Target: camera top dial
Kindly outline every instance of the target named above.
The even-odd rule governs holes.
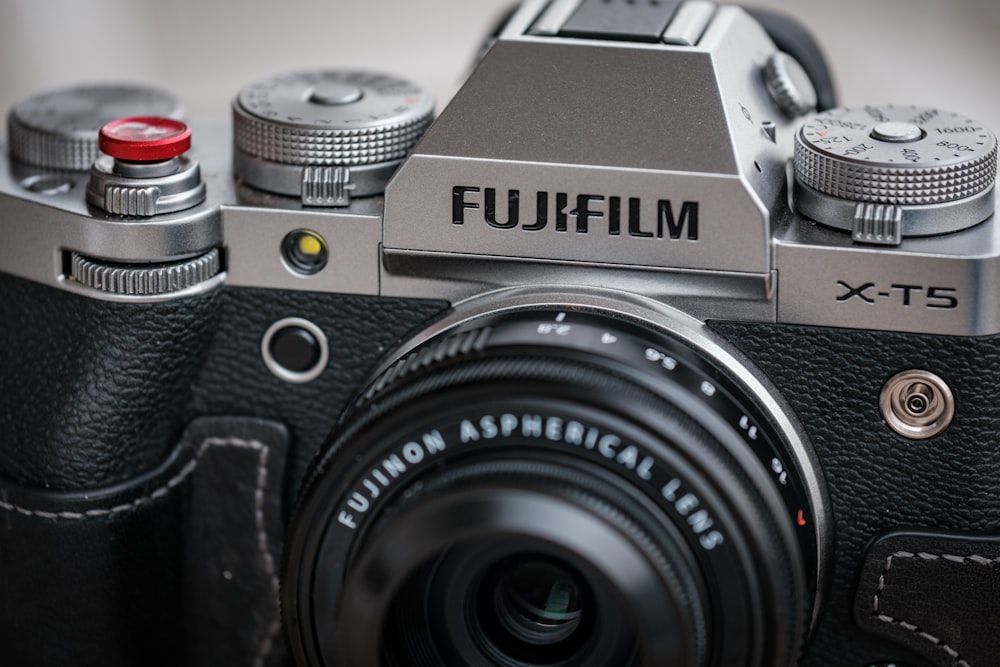
[[[19,103],[9,113],[8,122],[11,156],[22,163],[50,169],[81,171],[88,170],[99,155],[98,130],[107,123],[124,117],[154,116],[183,119],[183,112],[180,104],[174,96],[156,89],[129,85],[93,85],[61,89],[34,96]]]
[[[301,197],[305,206],[341,206],[349,204],[350,197],[380,194],[395,168],[419,139],[432,120],[433,101],[429,94],[410,82],[392,76],[354,71],[310,71],[275,77],[246,86],[233,101],[234,139],[234,172],[248,185],[268,192]]]
[[[963,115],[934,108],[889,105],[834,109],[809,119],[795,137],[795,206],[805,215],[827,225],[853,231],[854,241],[897,246],[905,236],[923,236],[954,232],[977,224],[994,214],[994,185],[997,167],[997,138],[982,124]]]

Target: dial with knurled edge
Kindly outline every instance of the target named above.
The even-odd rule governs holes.
[[[31,97],[15,105],[8,114],[8,132],[11,157],[21,163],[49,169],[80,171],[87,170],[98,157],[98,131],[107,123],[120,118],[134,116],[161,116],[180,120],[184,115],[182,107],[174,96],[154,88],[131,85],[89,85],[55,90]]]
[[[796,136],[795,151],[796,206],[806,215],[833,227],[852,228],[853,218],[843,213],[862,203],[900,212],[904,236],[951,232],[974,225],[993,214],[993,193],[997,170],[997,138],[988,128],[967,116],[934,108],[887,105],[834,109],[808,119]]]
[[[83,256],[76,253],[71,254],[70,278],[81,285],[109,294],[121,296],[146,297],[170,294],[193,288],[208,281],[220,273],[219,250],[214,249],[204,254],[193,258],[162,264],[120,264]]]
[[[817,94],[814,86],[802,65],[786,52],[775,52],[768,60],[763,69],[763,77],[767,88],[773,100],[782,112],[792,118],[800,116],[814,110],[817,105]]]
[[[270,162],[307,166],[359,166],[395,161],[405,156],[429,124],[433,114],[433,102],[430,96],[412,83],[386,75],[349,71],[316,71],[279,76],[245,87],[233,102],[235,145],[243,152]]]

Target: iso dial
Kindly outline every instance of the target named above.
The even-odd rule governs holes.
[[[876,243],[897,243],[905,236],[918,236],[951,232],[973,226],[994,214],[993,192],[997,169],[997,138],[985,125],[960,114],[929,107],[887,105],[836,109],[809,118],[796,135],[795,150],[796,207],[805,215],[830,226],[853,230],[857,241],[867,232],[886,232],[885,240],[866,239]]]

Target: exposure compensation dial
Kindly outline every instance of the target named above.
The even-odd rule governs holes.
[[[15,105],[8,116],[8,125],[11,156],[20,163],[48,169],[75,171],[87,171],[100,154],[98,144],[98,131],[104,124],[121,118],[135,116],[157,116],[181,120],[184,113],[179,102],[173,95],[153,88],[131,85],[91,85],[61,89],[34,96]]]
[[[994,214],[994,187],[997,170],[997,139],[992,132],[979,122],[962,115],[930,107],[890,106],[834,109],[808,119],[795,138],[795,207],[803,214],[826,225],[851,231],[856,242],[897,245],[903,237],[932,235],[958,231],[980,223]]]
[[[381,194],[391,174],[420,138],[433,119],[433,98],[414,84],[392,76],[353,71],[313,71],[275,77],[245,87],[233,102],[234,138],[234,171],[243,184],[268,192],[299,197],[305,206],[345,206],[352,197]]]

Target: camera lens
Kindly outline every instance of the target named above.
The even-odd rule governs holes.
[[[611,614],[623,604],[606,578],[577,554],[559,550],[522,534],[502,540],[491,535],[453,545],[415,571],[395,595],[387,611],[379,640],[383,652],[381,664],[400,666],[481,664],[519,667],[539,665],[628,664],[637,649],[637,636],[629,626]],[[365,608],[366,594],[357,595],[363,586],[350,586],[344,597],[352,607]]]
[[[478,622],[485,638],[501,653],[523,663],[532,664],[544,655],[551,661],[572,659],[587,644],[585,633],[595,612],[585,581],[565,564],[534,554],[523,554],[499,563],[493,572],[485,578],[478,591]]]
[[[291,529],[281,599],[297,659],[306,664],[411,666],[452,665],[544,666],[663,665],[792,665],[796,661],[813,615],[821,574],[825,513],[811,457],[788,418],[733,358],[707,352],[647,326],[594,313],[530,310],[491,315],[434,335],[387,366],[361,396],[312,467]]]
[[[566,640],[579,628],[583,612],[581,605],[581,585],[574,576],[558,565],[543,560],[526,559],[514,563],[504,564],[498,581],[486,586],[485,597],[492,599],[496,617],[501,623],[492,630],[514,642],[529,646],[552,645]]]

